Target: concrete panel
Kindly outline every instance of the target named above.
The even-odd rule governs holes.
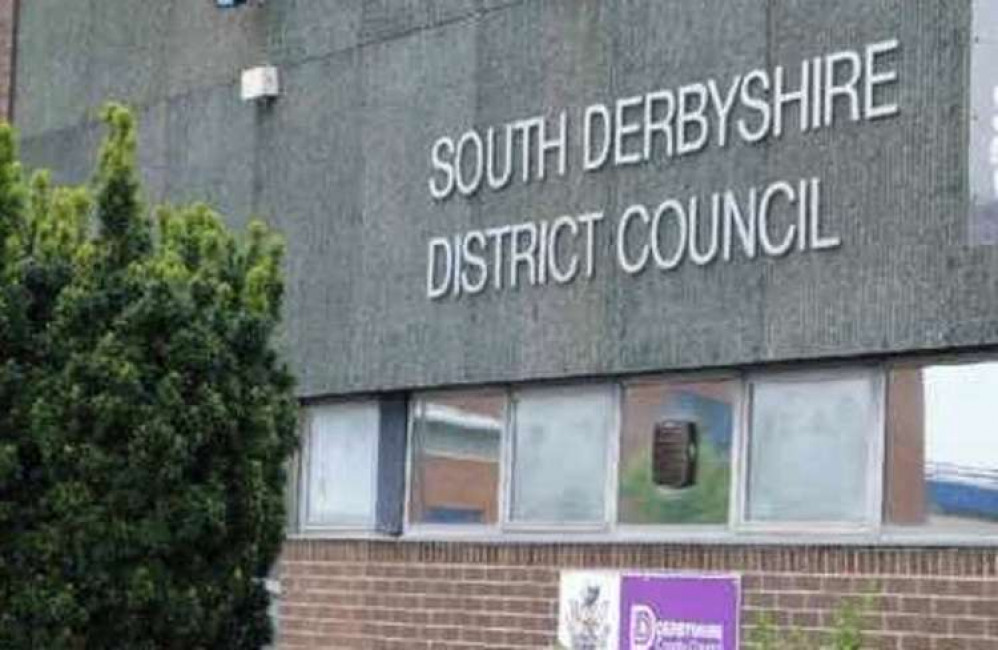
[[[270,60],[280,64],[325,56],[356,47],[359,43],[361,23],[365,0],[285,0],[267,5],[266,30],[267,50]]]
[[[174,3],[148,2],[144,0],[121,0],[117,2],[93,2],[91,6],[89,45],[88,55],[90,63],[86,76],[80,80],[87,92],[75,98],[80,105],[96,107],[109,100],[127,101],[133,104],[145,106],[161,97],[168,80],[167,69],[162,63],[170,32],[168,28]]]
[[[366,0],[363,4],[360,38],[365,42],[375,42],[389,40],[419,30],[439,25],[474,14],[478,9],[478,2],[474,0]]]
[[[175,0],[166,4],[170,6],[170,20],[162,26],[168,30],[168,44],[158,60],[160,65],[168,68],[168,81],[161,91],[171,95],[182,94],[194,89],[217,84],[226,85],[237,83],[242,70],[266,62],[266,14],[269,3],[250,3],[237,9],[219,10],[214,3],[203,0]],[[115,0],[110,4],[119,5],[124,0]]]
[[[815,21],[816,2],[773,5],[771,29],[790,38],[772,41],[773,60],[787,63],[854,43],[873,42],[893,37],[901,39],[898,101],[903,108],[901,118],[870,124],[843,123],[823,132],[771,145],[770,168],[775,177],[803,170],[823,176],[830,226],[842,237],[844,245],[833,253],[816,257],[799,257],[771,266],[766,279],[766,358],[857,353],[886,347],[899,350],[911,345],[944,345],[937,325],[955,316],[946,298],[954,279],[947,269],[947,257],[957,249],[952,246],[962,240],[964,160],[962,156],[965,94],[958,71],[965,72],[964,47],[958,40],[967,38],[968,8],[959,2],[944,8],[937,3],[843,2],[827,9],[828,23]]]
[[[265,216],[288,236],[287,315],[282,343],[307,396],[431,386],[516,381],[998,345],[998,246],[968,246],[967,129],[971,0],[702,0],[447,0],[267,2],[263,7],[220,13],[195,0],[171,3],[163,34],[155,34],[158,14],[132,0],[72,3],[34,0],[23,13],[17,106],[30,162],[53,165],[66,179],[86,179],[98,133],[87,113],[103,91],[114,87],[143,106],[143,167],[153,197],[209,200],[241,224],[250,212]],[[784,136],[749,145],[738,140],[688,156],[587,173],[580,168],[580,141],[570,141],[568,174],[440,202],[429,196],[430,152],[435,139],[538,115],[553,119],[565,109],[575,138],[584,106],[713,78],[723,87],[738,75],[783,64],[795,80],[801,60],[897,37],[900,84],[886,92],[902,106],[898,117],[800,133],[793,109]],[[697,196],[708,206],[711,193],[730,189],[740,196],[777,179],[821,178],[823,226],[843,240],[834,250],[725,262],[627,276],[614,263],[617,218],[629,206]],[[429,238],[592,211],[606,214],[594,245],[600,260],[591,279],[429,301],[424,293]],[[236,97],[237,70],[264,57],[280,63],[285,93],[271,106],[243,105]],[[131,7],[134,32],[111,8]]]
[[[54,131],[84,120],[88,112],[89,76],[93,58],[93,0],[84,0],[68,3],[57,0],[39,0],[21,3],[17,41],[15,112],[18,128],[24,137],[44,132]]]
[[[217,84],[230,85],[239,79],[240,70],[265,60],[263,6],[257,5],[224,12],[205,0],[177,0],[170,2],[151,2],[144,0],[43,0],[21,3],[15,105],[18,125],[25,136],[68,127],[93,118],[97,108],[110,99],[144,107],[199,88]]]
[[[344,55],[311,61],[286,71],[285,94],[260,121],[257,166],[258,203],[255,211],[282,231],[287,238],[287,316],[284,326],[284,345],[303,383],[310,383],[327,374],[332,366],[345,373],[353,366],[355,350],[348,343],[335,349],[326,346],[334,331],[349,337],[352,316],[359,305],[354,299],[354,281],[345,281],[361,263],[361,250],[357,244],[361,227],[359,195],[363,169],[363,150],[361,144],[361,81],[356,49]]]
[[[97,164],[99,144],[105,132],[102,123],[92,120],[78,125],[25,138],[21,141],[21,158],[28,172],[39,169],[51,170],[53,182],[60,184],[81,185],[91,182]],[[165,195],[166,173],[166,114],[165,105],[151,107],[138,113],[139,131],[138,164],[143,183],[144,199],[150,203],[161,201]]]
[[[206,202],[230,217],[235,225],[242,225],[255,212],[255,178],[257,159],[257,123],[267,111],[267,107],[240,102],[238,84],[210,87],[165,101],[167,142],[164,149],[166,166],[165,177],[167,195],[170,201],[179,204],[197,201]]]

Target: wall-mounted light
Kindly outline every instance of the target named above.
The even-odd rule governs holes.
[[[275,99],[280,93],[280,86],[278,69],[270,64],[247,69],[242,72],[240,93],[243,101],[261,101]]]
[[[218,8],[226,9],[229,8],[234,8],[242,5],[247,4],[247,0],[215,0],[215,3]]]

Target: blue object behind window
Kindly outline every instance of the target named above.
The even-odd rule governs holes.
[[[482,510],[457,508],[436,507],[427,510],[425,518],[426,523],[445,524],[481,524],[483,521],[483,514]]]
[[[998,471],[991,469],[981,469],[941,463],[927,466],[927,482],[929,502],[934,513],[949,516],[998,521]]]

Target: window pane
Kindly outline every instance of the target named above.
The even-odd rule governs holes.
[[[285,490],[286,524],[286,529],[289,534],[300,532],[299,525],[299,518],[300,514],[298,510],[299,506],[300,475],[301,455],[296,452],[289,460],[287,464],[287,474]]]
[[[625,390],[620,452],[618,520],[628,524],[725,524],[728,519],[730,488],[730,465],[737,386],[736,381],[714,381],[710,382],[666,382],[644,383],[630,386]],[[684,431],[691,437],[677,442],[676,436]]]
[[[377,467],[377,442],[379,422],[378,404],[371,402],[317,406],[311,410],[311,431],[307,491],[307,525],[368,525],[373,522],[374,490]]]
[[[868,476],[871,445],[878,436],[876,382],[872,376],[791,381],[761,381],[753,384],[749,462],[748,513],[749,520],[769,522],[862,522],[867,519],[869,483]]]
[[[519,522],[552,523],[592,523],[604,521],[607,460],[607,447],[613,424],[613,391],[605,387],[581,387],[570,390],[548,390],[526,391],[518,395],[516,405],[512,505],[512,520]]]
[[[443,524],[492,524],[497,522],[497,502],[502,433],[505,415],[505,397],[501,394],[465,393],[419,400],[414,410],[412,484],[411,488],[410,521],[414,523]]]
[[[886,514],[888,521],[898,524],[923,524],[941,527],[960,527],[998,524],[998,362],[972,364],[898,368],[891,372],[889,387],[888,429],[889,433]]]

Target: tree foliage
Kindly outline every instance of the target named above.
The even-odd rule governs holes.
[[[244,237],[237,237],[204,205],[156,208],[152,219],[142,200],[136,165],[136,126],[129,110],[112,104],[103,111],[107,130],[94,179],[88,187],[53,187],[44,171],[25,179],[11,127],[0,126],[0,647],[45,649],[258,648],[268,640],[267,595],[261,580],[275,560],[283,534],[285,461],[294,448],[295,410],[291,380],[271,345],[282,305],[281,242],[260,223],[253,223]]]

